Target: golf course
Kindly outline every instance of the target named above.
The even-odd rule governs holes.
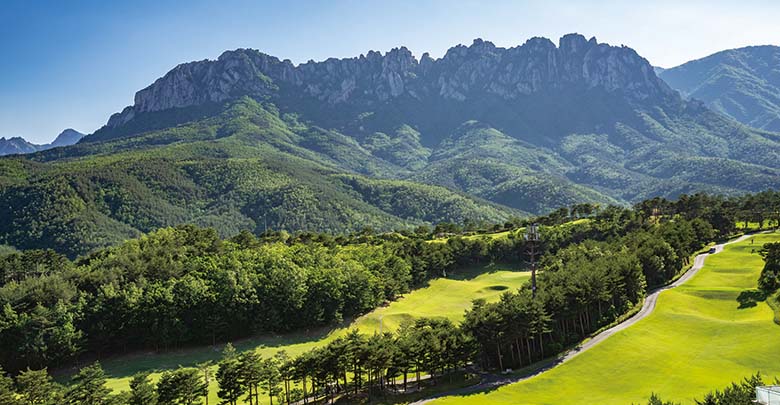
[[[435,404],[616,404],[645,403],[653,391],[664,399],[690,404],[708,392],[759,371],[766,376],[780,376],[780,327],[773,322],[774,312],[766,302],[754,301],[758,277],[763,266],[762,258],[757,252],[764,243],[780,241],[780,233],[758,235],[726,246],[723,252],[708,257],[703,268],[682,286],[661,292],[655,309],[649,316],[563,364],[530,379],[490,391],[438,399]]]
[[[289,356],[296,356],[315,347],[326,344],[353,329],[366,333],[395,330],[405,321],[420,317],[445,317],[456,323],[463,319],[464,311],[471,307],[471,302],[477,298],[495,302],[503,292],[519,288],[530,276],[529,272],[510,270],[513,265],[486,265],[457,271],[446,278],[432,280],[427,287],[415,290],[396,300],[338,328],[314,330],[297,334],[273,336],[262,336],[232,343],[240,351],[255,350],[264,357],[272,356],[280,350],[285,350]],[[152,372],[152,379],[157,379],[160,372],[180,366],[193,366],[206,361],[219,361],[224,344],[156,354],[150,353],[138,353],[106,360],[101,362],[109,377],[108,386],[118,392],[126,390],[133,374],[140,372]],[[209,403],[218,403],[216,381],[212,381],[209,388]]]

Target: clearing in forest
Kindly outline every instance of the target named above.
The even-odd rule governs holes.
[[[233,343],[239,351],[255,349],[264,357],[270,357],[280,350],[285,350],[289,356],[294,357],[315,347],[323,345],[353,329],[357,329],[364,333],[378,332],[381,324],[384,331],[395,331],[404,320],[422,317],[445,317],[457,323],[463,319],[465,310],[471,307],[471,302],[476,299],[495,301],[506,291],[515,290],[530,278],[530,272],[506,270],[517,265],[489,265],[455,272],[448,278],[431,280],[427,287],[412,291],[401,298],[371,312],[342,327],[286,335],[257,337]],[[222,345],[176,351],[162,354],[144,353],[107,360],[101,363],[110,378],[107,385],[116,392],[127,390],[132,374],[143,371],[155,371],[151,378],[156,379],[163,370],[184,366],[194,366],[198,363],[210,360],[217,362],[221,357]],[[217,403],[217,384],[213,381],[209,388],[209,404]]]

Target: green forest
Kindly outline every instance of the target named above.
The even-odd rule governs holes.
[[[438,319],[419,319],[396,332],[369,336],[355,332],[296,358],[256,358],[250,353],[226,353],[214,377],[190,368],[167,372],[155,385],[138,375],[130,397],[144,390],[157,396],[160,404],[190,403],[203,395],[204,378],[217,378],[224,403],[262,393],[286,401],[309,396],[372,395],[403,383],[410,374],[446,378],[469,364],[485,369],[519,368],[558,354],[595,331],[618,320],[640,304],[648,288],[663,285],[679,275],[694,254],[712,241],[735,234],[740,221],[756,222],[761,227],[777,225],[777,211],[754,207],[778,207],[780,193],[769,192],[732,199],[699,194],[674,200],[650,199],[630,208],[581,205],[560,209],[546,216],[509,222],[476,231],[454,223],[381,234],[368,229],[349,234],[266,232],[256,236],[247,230],[223,240],[215,229],[186,225],[163,229],[72,259],[51,250],[31,250],[7,253],[0,258],[0,339],[2,368],[16,376],[15,388],[24,399],[37,394],[23,390],[51,386],[46,367],[60,368],[77,361],[140,349],[163,351],[185,346],[229,341],[259,333],[291,331],[315,325],[328,325],[366,312],[462,265],[493,262],[521,262],[530,244],[516,231],[503,238],[478,237],[480,233],[518,230],[535,221],[542,224],[537,297],[528,286],[505,293],[497,303],[474,302],[461,325]],[[67,387],[45,389],[49,397],[29,403],[55,404],[59,395],[76,399],[79,384],[93,384],[103,378],[98,365],[84,368]],[[769,244],[762,249],[767,265],[758,283],[767,296],[775,294],[779,280],[777,245]],[[116,401],[130,401],[126,394],[116,395]]]

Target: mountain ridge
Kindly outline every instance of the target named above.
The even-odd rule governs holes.
[[[659,76],[686,96],[703,100],[710,108],[751,126],[772,131],[780,131],[780,47],[772,45],[761,45],[725,50],[663,71]]]
[[[308,62],[296,65],[253,49],[239,49],[225,52],[216,59],[180,64],[149,86],[135,93],[135,104],[112,116],[106,125],[111,128],[126,124],[138,114],[224,101],[242,95],[263,97],[285,86],[333,106],[362,98],[372,102],[382,102],[406,95],[416,99],[437,94],[443,98],[464,101],[468,93],[481,92],[511,99],[571,82],[582,84],[589,88],[602,87],[609,91],[630,90],[630,96],[641,99],[653,96],[675,97],[674,92],[654,75],[653,68],[630,47],[610,47],[576,33],[561,37],[558,47],[549,39],[538,37],[531,38],[522,45],[510,48],[500,48],[487,41],[475,39],[471,46],[458,45],[449,49],[443,57],[434,60],[425,52],[418,61],[406,47],[394,48],[384,54],[375,51],[353,58],[331,58],[321,62]],[[524,59],[548,60],[541,66],[519,64]],[[628,72],[636,73],[633,77],[626,77]]]
[[[57,147],[73,145],[82,139],[85,135],[71,128],[67,128],[60,133],[53,141],[47,144],[34,144],[21,137],[12,137],[10,138],[0,137],[0,156],[18,154],[23,154],[32,153]]]

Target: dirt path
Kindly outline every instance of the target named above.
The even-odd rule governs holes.
[[[411,405],[421,405],[443,396],[467,394],[526,380],[543,373],[570,360],[585,351],[595,346],[616,333],[632,326],[652,313],[655,308],[658,297],[661,292],[680,286],[696,275],[703,266],[706,258],[710,255],[706,253],[695,256],[692,267],[682,276],[674,282],[651,292],[647,295],[640,311],[625,321],[600,333],[587,341],[570,350],[563,355],[553,360],[539,369],[529,374],[523,375],[507,376],[491,374],[484,374],[480,383],[472,386],[437,395],[430,398],[411,403]],[[715,245],[716,253],[720,253],[725,245],[740,242],[755,235],[744,235],[725,243]]]

